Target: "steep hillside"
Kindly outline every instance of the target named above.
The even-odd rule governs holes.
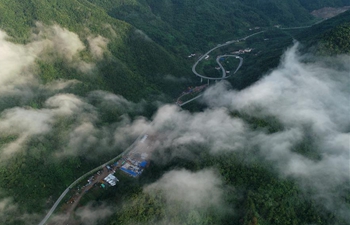
[[[123,139],[115,146],[113,137],[118,123],[140,115],[151,116],[154,110],[153,103],[159,101],[172,101],[172,96],[176,96],[184,82],[184,76],[188,77],[190,65],[153,41],[144,33],[127,23],[111,17],[100,8],[84,0],[61,0],[53,1],[43,0],[19,1],[0,0],[0,180],[0,224],[36,224],[39,219],[36,213],[43,213],[62,190],[84,172],[122,151],[130,139]],[[30,218],[19,217],[28,213],[35,215]],[[146,100],[152,103],[144,104]]]
[[[309,125],[338,124],[346,98],[339,98],[340,103],[334,107],[334,99],[328,99],[325,107],[327,115],[313,116],[320,111],[318,105],[305,108],[312,102],[318,103],[334,95],[319,96],[320,91],[309,92],[309,82],[296,94],[298,82],[288,82],[284,79],[262,81],[263,86],[237,98],[238,90],[231,92],[223,82],[218,82],[205,101],[211,107],[192,113],[173,105],[163,105],[172,101],[187,87],[201,82],[191,74],[191,66],[196,59],[186,57],[190,53],[201,54],[220,43],[261,30],[267,31],[246,40],[241,40],[214,53],[203,67],[217,72],[210,62],[215,60],[214,54],[224,54],[251,47],[251,53],[244,55],[244,64],[236,76],[229,79],[234,89],[244,89],[278,66],[281,56],[293,41],[291,33],[273,26],[280,23],[283,27],[310,24],[315,21],[308,11],[318,7],[344,5],[346,1],[317,1],[317,4],[306,5],[307,1],[250,0],[246,1],[179,0],[0,0],[0,224],[13,225],[26,225],[37,224],[59,196],[72,182],[86,172],[125,151],[137,137],[149,132],[157,152],[152,162],[139,179],[123,176],[116,189],[97,187],[82,200],[73,219],[85,219],[85,224],[170,224],[258,224],[305,224],[342,224],[344,217],[334,219],[338,210],[328,210],[327,206],[319,208],[309,196],[309,190],[305,191],[288,171],[282,172],[279,167],[320,161],[309,174],[328,168],[329,164],[321,160],[326,151],[314,151],[314,146],[327,146],[329,140],[343,140],[343,136],[333,136],[324,131],[333,127],[313,131]],[[311,46],[320,45],[337,53],[348,48],[349,23],[341,23],[350,19],[347,13],[306,30],[299,38]],[[342,198],[346,192],[338,192],[338,187],[322,188],[316,194],[327,200],[332,199],[327,194]],[[165,193],[177,193],[174,187],[181,191],[179,199],[189,203],[187,208],[180,202],[169,203]],[[309,184],[323,184],[335,174],[324,172],[314,181],[305,176]],[[72,193],[68,194],[55,213],[56,219],[65,211]],[[281,66],[288,68],[276,74],[295,75],[295,68],[286,62]],[[312,119],[327,118],[335,123],[305,119],[299,112],[310,112]],[[164,171],[171,172],[175,167],[181,186],[178,185],[173,172],[168,177]],[[150,184],[160,179],[160,190]],[[325,69],[310,70],[311,77]],[[274,158],[273,153],[283,147],[287,147]],[[328,89],[334,91],[346,89],[341,87]],[[310,68],[297,61],[298,67]],[[143,191],[145,187],[151,187],[149,193]],[[214,202],[205,202],[209,195]],[[95,221],[93,217],[100,218],[105,222]],[[305,101],[298,103],[296,96]],[[288,54],[295,56],[292,48]],[[297,163],[293,164],[289,159],[295,159]],[[190,191],[181,189],[189,186]],[[339,159],[346,159],[340,153]],[[335,108],[334,113],[327,110]],[[161,185],[170,181],[170,185]]]
[[[1,29],[14,39],[11,40],[17,43],[29,43],[33,38],[33,30],[38,22],[42,23],[46,26],[57,24],[66,29],[77,34],[89,51],[89,43],[88,39],[94,37],[101,37],[108,44],[103,55],[103,60],[97,60],[97,70],[93,73],[98,74],[91,82],[92,88],[107,89],[133,100],[137,100],[161,93],[173,94],[174,89],[170,88],[163,76],[170,74],[176,77],[185,75],[185,69],[188,68],[181,59],[177,58],[158,45],[144,34],[125,22],[110,17],[101,9],[85,0],[73,0],[53,1],[35,0],[23,2],[21,1],[12,1],[0,0],[0,13]],[[89,80],[73,74],[78,72],[69,71],[70,77],[86,82]],[[96,61],[91,54],[85,52],[84,61],[87,62]],[[40,64],[42,69],[46,69],[62,70],[62,67],[58,68],[51,65]],[[56,79],[52,72],[50,76],[43,70],[41,76],[52,79]],[[56,78],[66,78],[64,74],[60,73]]]
[[[318,54],[325,55],[332,55],[346,53],[350,53],[350,11],[347,11],[331,19],[329,19],[306,30],[297,35],[296,38],[302,42],[308,50],[314,51]]]
[[[343,6],[347,1],[321,1],[315,2],[311,5],[304,1],[295,0],[291,1],[278,1],[274,0],[262,1],[253,0],[245,1],[216,1],[212,0],[200,1],[177,1],[163,0],[159,1],[149,0],[130,0],[126,1],[104,0],[88,0],[91,2],[104,8],[108,14],[114,17],[127,22],[146,32],[150,37],[163,46],[179,53],[188,53],[192,51],[199,50],[211,43],[218,43],[233,37],[238,37],[246,34],[249,28],[254,27],[267,27],[279,24],[286,26],[293,26],[311,23],[314,19],[308,10],[321,8],[325,6]]]
[[[276,24],[287,26],[309,23],[314,19],[307,10],[324,6],[341,6],[348,3],[344,1],[333,2],[321,1],[310,6],[302,1],[295,1],[281,2],[272,0],[266,1],[216,1],[210,0],[198,2],[194,1],[166,1],[136,0],[120,1],[108,0],[104,1],[98,0],[51,1],[35,0],[23,2],[1,0],[0,5],[0,14],[1,28],[18,43],[28,43],[33,37],[33,29],[38,21],[48,26],[57,24],[77,34],[89,51],[88,38],[99,35],[107,40],[106,53],[96,64],[95,77],[86,79],[79,71],[74,71],[59,64],[48,65],[39,60],[40,75],[45,82],[61,78],[75,78],[86,83],[84,90],[99,89],[106,89],[122,95],[131,100],[137,100],[148,97],[153,98],[161,93],[165,93],[173,97],[179,92],[166,76],[185,77],[191,83],[190,64],[183,60],[184,56],[195,51],[202,51],[208,47],[235,37],[240,37],[246,34],[253,27],[270,27]],[[86,50],[83,57],[85,62],[94,61],[93,57]]]
[[[350,5],[350,1],[348,0],[316,0],[312,1],[308,0],[299,0],[299,1],[306,9],[310,11],[326,7],[337,7],[348,6]]]

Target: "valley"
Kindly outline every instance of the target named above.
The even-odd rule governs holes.
[[[350,4],[347,0],[322,0],[315,2],[300,0],[281,2],[273,0],[263,1],[216,1],[90,0],[34,1],[25,2],[0,0],[0,114],[0,224],[12,225],[57,224],[111,225],[216,224],[260,225],[297,224],[343,225],[348,223],[349,193],[348,155],[349,95],[350,11],[345,11]],[[322,14],[326,8],[327,19],[316,18],[311,12]]]

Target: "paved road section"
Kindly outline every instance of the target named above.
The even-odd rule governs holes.
[[[323,19],[319,21],[314,23],[315,24],[305,26],[293,27],[287,27],[285,28],[281,27],[278,29],[285,30],[289,30],[298,29],[302,29],[309,28],[322,22],[328,19],[326,18],[324,19]]]
[[[217,55],[216,61],[221,69],[222,71],[222,75],[221,79],[225,79],[228,78],[234,74],[239,70],[243,63],[243,58],[239,56],[235,55],[219,55],[218,57]],[[238,66],[234,72],[229,74],[228,76],[225,69],[220,62],[221,57],[222,58],[226,58],[224,57],[234,57],[240,60],[240,62]]]
[[[136,144],[140,140],[143,135],[140,135],[126,150],[117,156],[110,160],[86,173],[74,181],[61,195],[56,201],[52,207],[44,218],[38,225],[44,225],[51,216],[55,210],[62,200],[66,195],[69,191],[71,189],[82,180],[101,169],[107,165],[110,164],[115,161],[119,158],[123,156],[133,149]]]
[[[227,41],[227,42],[223,44],[219,44],[215,47],[211,49],[199,58],[192,67],[192,72],[197,76],[205,79],[212,80],[221,80],[229,77],[230,76],[216,77],[218,78],[212,77],[208,77],[198,73],[196,70],[196,68],[199,62],[201,61],[213,51],[219,48],[235,43],[241,41],[243,41],[251,37],[264,32],[266,31],[261,31],[247,36],[243,38],[236,40]],[[240,59],[241,60],[238,69],[237,68],[235,72],[239,71],[238,70],[241,66],[243,62],[243,60],[242,58],[238,56]],[[226,75],[226,72],[220,63],[218,63],[224,74]],[[236,57],[236,55],[226,55],[228,56],[232,56]],[[216,61],[218,62],[218,60]]]
[[[187,101],[177,105],[181,106],[180,107],[189,103],[201,97],[203,95],[201,94]]]
[[[49,218],[57,207],[58,205],[68,192],[69,192],[70,188],[68,187],[61,195],[54,204],[45,217],[39,224],[40,225],[44,225]]]

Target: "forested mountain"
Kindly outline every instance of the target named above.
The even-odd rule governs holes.
[[[35,0],[26,2],[18,1],[0,1],[0,14],[1,28],[17,43],[29,43],[33,38],[37,21],[45,26],[51,26],[56,24],[70,31],[79,35],[79,38],[88,49],[88,39],[102,36],[107,44],[102,60],[98,60],[97,65],[98,80],[91,80],[87,83],[93,86],[93,88],[107,89],[133,100],[138,100],[154,95],[158,95],[166,90],[170,94],[172,90],[164,79],[164,74],[171,74],[174,76],[183,76],[187,67],[181,59],[166,51],[155,42],[150,40],[143,32],[138,30],[131,25],[119,20],[110,17],[100,8],[92,4],[85,0],[49,1],[41,1]],[[53,65],[46,65],[40,61],[42,72],[41,76],[51,79],[60,78],[65,78],[69,72],[69,78],[74,78],[80,80],[79,75],[75,75],[76,71],[67,71],[55,77],[53,74],[47,74],[49,69],[57,71],[63,69],[57,67],[53,68]],[[84,60],[87,62],[96,61],[87,50],[84,54]],[[84,84],[87,80],[84,77]]]
[[[286,30],[280,28],[306,26],[321,21],[311,15],[310,11],[324,7],[339,7],[350,4],[349,0],[292,0],[288,1],[270,0],[69,0],[0,0],[0,224],[13,225],[37,224],[59,196],[72,182],[86,172],[123,152],[138,137],[147,132],[151,134],[155,150],[149,166],[138,179],[122,176],[116,188],[96,189],[83,198],[72,218],[78,224],[229,224],[252,225],[304,224],[343,225],[349,222],[346,212],[350,198],[343,161],[347,157],[341,145],[347,141],[348,117],[343,116],[346,111],[346,69],[324,68],[318,64],[307,65],[299,60],[299,56],[293,44],[294,39],[300,41],[307,51],[313,50],[320,55],[336,55],[349,52],[349,12],[325,21],[309,28]],[[216,72],[215,56],[249,49],[250,54],[241,55],[245,62],[239,72],[224,82],[213,83],[203,97],[202,101],[181,109],[172,103],[184,90],[204,83],[192,74],[191,67],[200,55],[221,43],[246,36],[260,31],[265,32],[215,51],[200,69]],[[70,193],[56,211],[51,223],[64,224],[61,216]],[[317,75],[330,70],[345,82],[334,82]],[[237,61],[227,60],[225,65],[235,68]],[[347,61],[346,55],[338,58]],[[315,86],[324,89],[310,90]],[[196,57],[187,57],[194,52]]]
[[[345,6],[346,1],[331,2],[319,1],[311,6],[302,1],[290,1],[286,2],[272,1],[238,1],[220,2],[208,0],[203,2],[187,1],[106,1],[92,0],[56,1],[38,1],[34,0],[23,3],[19,1],[2,1],[0,9],[1,28],[18,43],[28,43],[33,37],[32,33],[36,23],[40,22],[47,26],[57,24],[77,34],[88,48],[87,38],[100,35],[108,41],[108,54],[104,54],[104,60],[99,61],[95,72],[99,73],[99,80],[93,79],[88,82],[92,86],[110,90],[131,100],[135,100],[164,93],[176,96],[178,92],[163,75],[167,74],[176,77],[187,77],[189,64],[183,60],[184,56],[196,50],[202,51],[215,43],[225,41],[234,37],[240,37],[247,33],[249,28],[260,27],[270,27],[276,24],[280,24],[284,26],[306,24],[311,23],[313,19],[307,10],[327,6]],[[43,80],[68,77],[80,80],[77,71],[68,71],[54,75],[49,70],[57,71],[63,69],[40,62]],[[94,60],[86,51],[83,57],[85,61]]]
[[[302,32],[295,37],[303,42],[308,50],[314,51],[319,54],[324,55],[333,55],[345,53],[350,53],[350,11],[345,12],[345,13],[316,25]]]
[[[334,0],[336,1],[330,0],[317,0],[313,1],[305,0],[299,0],[300,4],[307,9],[311,11],[312,10],[319,9],[325,7],[333,7],[348,6],[350,3],[348,0]]]
[[[256,27],[267,27],[279,24],[285,26],[293,26],[312,23],[313,17],[310,15],[309,10],[332,6],[337,7],[346,5],[350,5],[349,0],[339,1],[301,1],[297,0],[287,1],[277,1],[273,0],[263,1],[252,0],[246,1],[216,1],[212,0],[200,1],[191,1],[187,0],[179,1],[162,0],[160,1],[144,0],[122,1],[107,0],[103,1],[99,0],[88,0],[91,2],[104,8],[108,14],[114,17],[128,22],[141,29],[164,46],[171,47],[177,52],[181,52],[187,48],[192,51],[200,49],[204,46],[211,42],[217,43],[230,38],[242,36],[249,28]]]

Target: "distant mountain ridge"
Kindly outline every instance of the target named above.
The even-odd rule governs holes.
[[[309,12],[315,9],[319,9],[327,6],[332,7],[336,6],[338,7],[350,5],[350,0],[336,1],[321,0],[317,1],[294,0],[286,1],[268,0],[264,1],[252,0],[223,1],[207,0],[202,1],[190,0],[128,0],[124,1],[104,0],[88,0],[92,3],[101,6],[111,16],[127,22],[144,31],[158,43],[163,46],[172,47],[173,51],[180,52],[186,50],[186,46],[190,51],[199,49],[211,42],[216,43],[234,37],[239,37],[245,34],[250,27],[267,27],[279,24],[283,26],[295,26],[309,24],[315,19]]]
[[[309,29],[305,30],[295,37],[305,45],[307,51],[313,50],[315,53],[323,55],[348,54],[350,53],[350,11],[347,11],[333,18],[327,20],[314,26]]]

